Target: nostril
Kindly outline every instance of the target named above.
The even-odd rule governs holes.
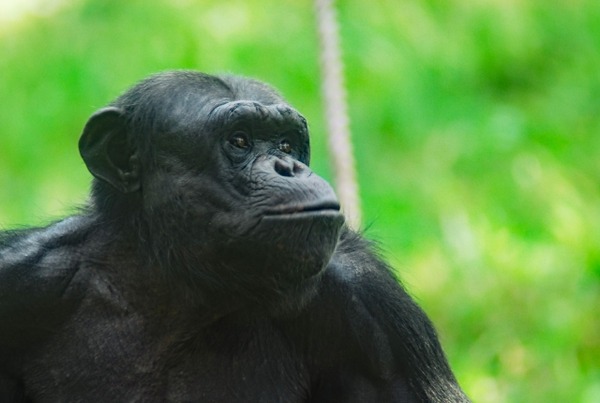
[[[294,161],[292,162],[293,166],[293,173],[296,175],[300,175],[307,171],[307,166],[302,163],[297,161]]]
[[[274,167],[275,171],[280,175],[290,177],[294,176],[295,172],[296,172],[295,165],[293,162],[289,162],[278,158],[275,160]]]

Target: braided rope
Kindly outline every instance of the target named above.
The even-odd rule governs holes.
[[[333,164],[335,181],[339,198],[348,223],[352,228],[359,229],[361,220],[360,203],[358,193],[354,156],[350,139],[349,120],[347,109],[346,93],[343,81],[343,66],[340,48],[339,31],[336,15],[333,5],[333,0],[315,0],[316,12],[321,49],[321,65],[323,80],[322,88],[324,100],[327,125],[329,135],[328,139],[329,151]]]

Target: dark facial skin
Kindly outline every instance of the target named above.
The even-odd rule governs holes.
[[[414,303],[367,241],[345,226],[339,203],[331,186],[309,168],[310,149],[307,121],[270,87],[257,81],[229,76],[218,77],[190,71],[160,73],[137,84],[89,119],[79,142],[80,154],[94,178],[90,203],[81,213],[46,227],[0,233],[0,402],[81,402],[98,401],[183,402],[468,402],[451,372],[433,328],[423,311]]]

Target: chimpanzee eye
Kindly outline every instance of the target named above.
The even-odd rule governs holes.
[[[287,140],[283,140],[279,145],[279,150],[287,154],[289,154],[292,152],[292,148],[290,144]]]
[[[230,144],[238,148],[245,149],[249,148],[250,146],[250,142],[247,134],[243,132],[239,131],[233,134],[229,140]]]

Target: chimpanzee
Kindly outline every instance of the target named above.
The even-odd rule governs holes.
[[[73,216],[43,228],[10,231],[0,234],[0,402],[468,402],[452,374],[430,321],[399,284],[369,242],[345,226],[339,203],[330,185],[309,169],[309,140],[306,120],[273,89],[258,81],[231,76],[214,76],[192,71],[170,71],[149,77],[91,116],[78,143],[81,155],[94,178],[89,205]]]

